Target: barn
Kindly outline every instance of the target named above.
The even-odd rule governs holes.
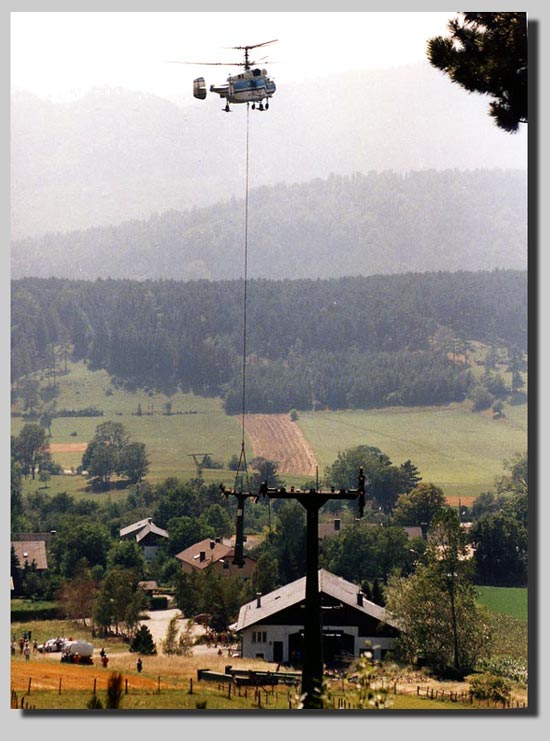
[[[323,660],[329,666],[357,658],[367,649],[373,652],[374,658],[380,659],[391,649],[399,633],[398,625],[382,607],[368,600],[356,585],[321,568],[318,575],[323,627]],[[304,577],[264,595],[258,594],[256,598],[241,607],[235,628],[241,639],[242,656],[246,658],[262,658],[269,662],[300,664],[303,648],[303,642],[306,578]]]

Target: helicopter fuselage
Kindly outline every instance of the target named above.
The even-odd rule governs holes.
[[[272,96],[276,90],[276,85],[267,75],[267,71],[255,68],[228,77],[226,84],[220,85],[210,85],[210,92],[217,93],[220,97],[225,99],[230,103],[235,103],[260,102]]]

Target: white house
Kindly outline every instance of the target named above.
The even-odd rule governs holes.
[[[323,630],[323,659],[326,664],[357,658],[364,650],[372,650],[375,659],[380,659],[392,647],[399,632],[397,624],[382,607],[368,600],[356,585],[321,568],[318,575],[321,597]],[[263,658],[267,661],[297,665],[302,661],[306,578],[304,577],[264,595],[258,595],[256,599],[242,606],[235,627],[241,638],[242,656],[248,658]]]

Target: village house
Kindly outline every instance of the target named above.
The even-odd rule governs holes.
[[[155,555],[163,540],[169,537],[168,532],[154,524],[151,517],[149,517],[121,529],[120,534],[120,539],[133,539],[143,550],[144,557],[147,562],[151,562]]]
[[[368,600],[356,585],[323,569],[319,569],[319,589],[321,596],[323,627],[323,657],[327,665],[357,658],[366,650],[372,651],[374,658],[380,659],[391,649],[399,633],[397,625],[382,607]],[[303,646],[306,576],[264,595],[260,595],[240,608],[238,619],[234,627],[240,636],[242,656],[246,658],[262,658],[270,662],[300,664]]]
[[[44,571],[48,570],[48,565],[46,547],[46,541],[42,539],[38,540],[32,539],[27,540],[17,540],[11,541],[11,545],[13,546],[20,568],[24,568],[26,563],[30,566],[35,565],[37,571]]]
[[[183,573],[201,572],[210,567],[214,572],[225,576],[232,575],[237,575],[244,579],[250,578],[254,570],[256,561],[248,555],[244,554],[244,564],[241,568],[233,563],[234,553],[234,546],[225,542],[220,538],[212,539],[208,538],[192,545],[174,556],[179,560]]]

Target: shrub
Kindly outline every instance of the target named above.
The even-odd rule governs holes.
[[[144,655],[156,655],[157,651],[153,639],[152,635],[149,629],[146,625],[141,625],[133,639],[130,646],[130,651]]]
[[[103,709],[103,705],[100,699],[96,695],[92,695],[86,706],[87,708],[92,710]]]
[[[289,413],[291,422],[294,422],[298,420],[298,413],[296,409],[291,409],[290,413]]]
[[[497,656],[480,660],[476,666],[477,670],[482,673],[488,673],[506,678],[512,681],[527,685],[528,681],[528,668],[525,660],[507,656]]]
[[[500,703],[509,703],[511,695],[511,684],[507,679],[490,673],[485,673],[481,674],[475,674],[468,677],[470,684],[470,690],[474,699],[485,700],[489,700]]]
[[[123,675],[117,672],[112,672],[108,679],[106,707],[109,709],[118,709],[122,700],[123,690]]]

